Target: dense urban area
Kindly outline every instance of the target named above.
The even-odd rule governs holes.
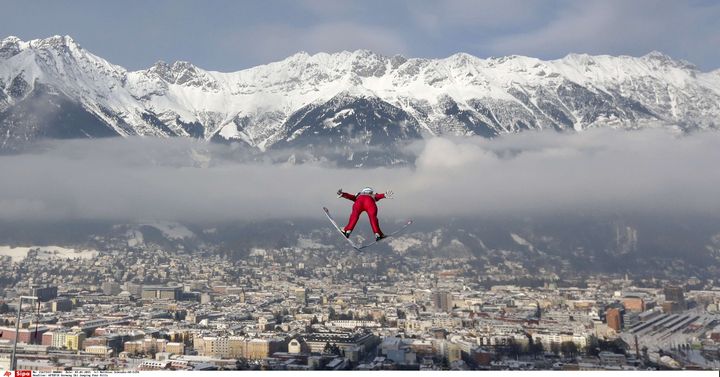
[[[13,346],[17,340],[17,369],[40,370],[546,370],[720,369],[720,284],[716,281],[696,278],[674,279],[635,278],[626,275],[560,276],[551,273],[531,276],[520,262],[507,262],[479,269],[463,258],[386,258],[381,254],[303,246],[275,249],[251,249],[248,258],[234,261],[210,250],[163,250],[160,246],[105,240],[106,251],[81,252],[59,248],[30,249],[23,255],[0,256],[3,297],[0,306],[0,367],[10,369]],[[528,281],[544,281],[543,285],[522,283],[525,277]]]

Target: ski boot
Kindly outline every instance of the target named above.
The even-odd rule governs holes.
[[[376,241],[377,242],[387,237],[386,235],[378,233],[375,233]]]
[[[351,234],[352,231],[343,230],[341,231],[343,235],[347,238],[349,238]]]

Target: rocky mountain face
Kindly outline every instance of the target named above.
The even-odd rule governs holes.
[[[692,65],[655,52],[642,57],[570,55],[552,62],[519,56],[482,59],[462,53],[443,59],[408,59],[400,56],[388,57],[364,50],[314,55],[299,53],[281,61],[230,73],[207,71],[186,62],[158,63],[146,70],[128,71],[88,52],[69,37],[58,36],[26,42],[11,36],[0,41],[0,149],[13,151],[36,139],[99,137],[139,135],[161,137],[177,136],[238,143],[259,151],[301,147],[307,151],[329,146],[340,149],[338,155],[350,165],[387,164],[402,160],[397,144],[434,135],[478,135],[487,137],[533,129],[580,130],[596,127],[632,129],[660,125],[686,131],[717,128],[720,114],[720,71],[702,72]],[[379,156],[371,154],[373,147],[388,152]]]

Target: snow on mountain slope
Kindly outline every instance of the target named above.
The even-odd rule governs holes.
[[[388,137],[399,139],[442,134],[491,136],[528,129],[580,130],[591,127],[635,128],[659,123],[686,129],[717,128],[720,109],[720,71],[703,73],[691,64],[654,52],[642,57],[571,55],[551,61],[519,56],[482,59],[461,52],[444,59],[407,59],[401,56],[387,57],[366,50],[309,55],[301,52],[281,61],[230,73],[207,71],[186,62],[158,63],[146,70],[130,72],[88,52],[68,36],[26,41],[10,36],[0,43],[0,145],[6,146],[43,137],[100,137],[114,135],[180,136],[227,141],[240,141],[263,150],[278,145],[290,145],[302,138],[324,132],[337,139],[343,132],[328,132],[328,124],[338,124],[348,135],[344,140],[379,140],[366,135],[382,128]],[[387,132],[387,124],[402,121],[411,125],[400,133]],[[338,105],[338,95],[359,99]],[[361,133],[352,127],[365,121]],[[353,119],[340,123],[349,113]],[[367,106],[362,112],[354,106]]]
[[[31,251],[35,251],[37,259],[73,259],[77,258],[84,259],[90,259],[98,255],[98,251],[94,250],[87,250],[69,249],[64,247],[49,245],[51,246],[29,246],[25,247],[21,246],[6,246],[0,245],[0,256],[9,256],[13,262],[19,262],[26,258]]]

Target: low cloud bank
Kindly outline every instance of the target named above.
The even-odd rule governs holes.
[[[437,138],[426,140],[410,148],[417,156],[414,167],[362,169],[343,169],[320,164],[275,164],[256,160],[255,156],[237,147],[178,139],[113,139],[52,142],[32,152],[0,157],[0,220],[48,220],[93,219],[128,221],[154,219],[196,222],[313,217],[322,218],[321,206],[326,205],[344,219],[349,209],[349,202],[336,198],[334,193],[340,187],[352,193],[369,184],[378,191],[390,189],[396,192],[396,199],[379,203],[384,218],[465,216],[506,214],[519,215],[556,214],[576,211],[606,213],[717,213],[720,209],[720,168],[720,133],[708,132],[682,136],[662,130],[639,131],[595,130],[572,134],[560,134],[552,132],[529,132],[492,139],[474,138]]]

